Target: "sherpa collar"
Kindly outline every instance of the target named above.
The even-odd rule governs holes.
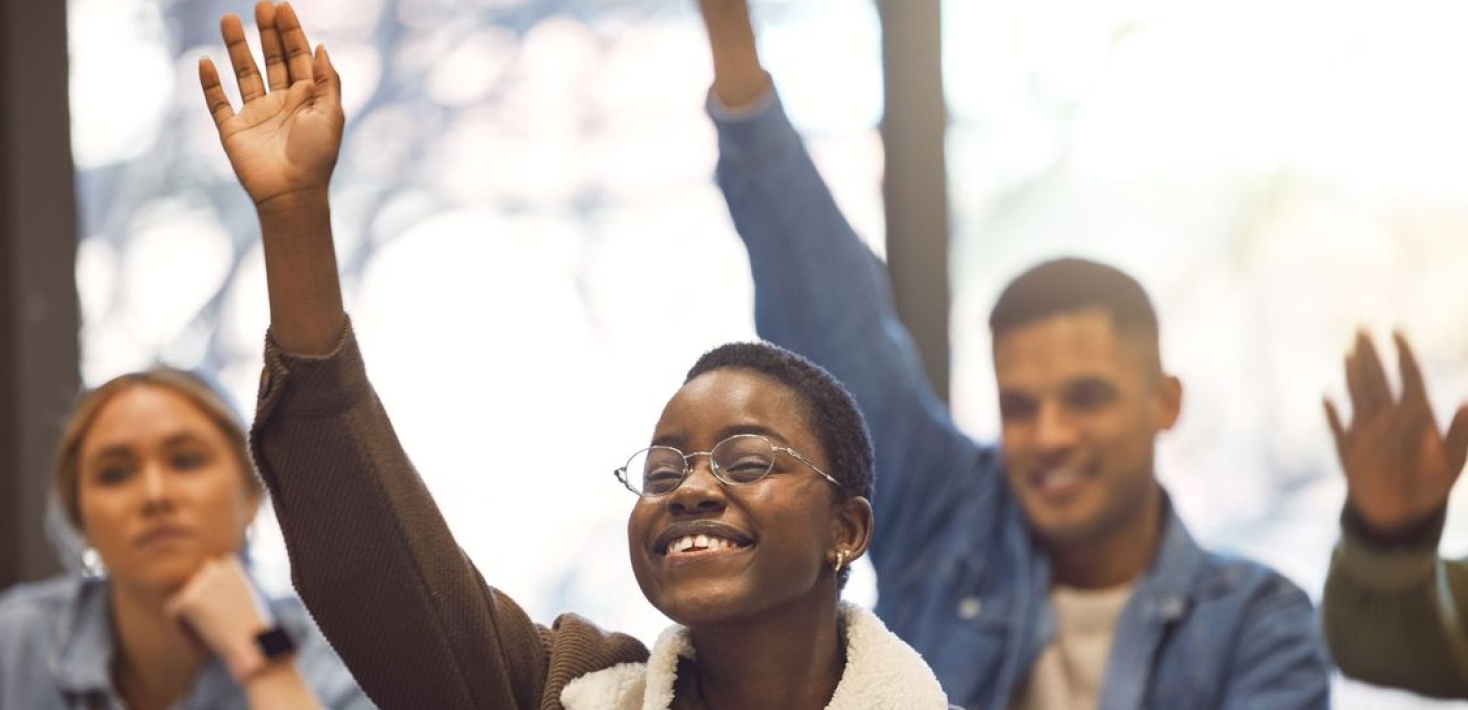
[[[827,710],[946,710],[949,706],[933,672],[916,652],[890,632],[877,617],[859,606],[843,603],[840,608],[847,641],[847,663]],[[672,703],[679,658],[693,659],[695,655],[686,628],[675,626],[667,629],[656,639],[648,662],[623,664],[584,675],[567,684],[560,695],[564,710],[669,710]]]

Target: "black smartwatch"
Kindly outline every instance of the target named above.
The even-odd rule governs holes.
[[[279,625],[275,625],[257,634],[253,639],[256,647],[267,662],[273,662],[294,654],[297,649],[295,642],[285,630]]]

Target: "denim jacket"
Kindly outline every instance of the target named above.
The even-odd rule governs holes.
[[[885,270],[843,218],[772,90],[763,105],[735,115],[710,102],[719,138],[718,181],[749,254],[755,285],[756,325],[761,336],[821,363],[850,388],[868,418],[877,454],[876,527],[870,553],[878,576],[878,616],[929,661],[953,702],[987,710],[1005,710],[1054,633],[1054,618],[1048,603],[1049,567],[1006,484],[997,447],[977,443],[959,431],[928,384],[909,336],[895,314]],[[1223,559],[1199,548],[1168,504],[1162,542],[1148,574],[1138,581],[1117,625],[1100,693],[1099,710],[1327,708],[1329,668],[1309,597],[1281,575],[1249,561]]]
[[[120,710],[125,706],[112,685],[111,670],[114,648],[108,586],[104,580],[62,577],[18,586],[0,594],[0,710]],[[373,706],[311,622],[301,602],[293,599],[270,600],[269,611],[297,644],[294,662],[322,707],[331,710],[373,710]],[[169,710],[247,710],[246,695],[219,660],[212,660],[199,672],[192,689]]]

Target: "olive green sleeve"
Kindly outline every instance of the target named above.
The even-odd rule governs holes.
[[[1349,507],[1342,515],[1342,538],[1332,558],[1322,605],[1324,630],[1335,662],[1345,675],[1376,685],[1393,687],[1441,698],[1468,698],[1468,634],[1463,623],[1463,610],[1468,607],[1468,568],[1463,561],[1442,561],[1437,552],[1446,512],[1433,516],[1408,534],[1389,541],[1374,538]]]

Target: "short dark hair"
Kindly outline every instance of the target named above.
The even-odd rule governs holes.
[[[801,413],[816,434],[828,461],[828,473],[840,482],[847,496],[872,497],[874,481],[874,459],[870,436],[862,414],[853,397],[839,381],[822,367],[797,354],[766,342],[737,342],[720,346],[702,355],[687,374],[684,384],[707,372],[724,369],[746,370],[766,376],[792,389],[800,401]]]
[[[1098,307],[1107,313],[1117,331],[1146,337],[1155,345],[1159,332],[1157,315],[1145,290],[1134,278],[1118,269],[1098,262],[1072,257],[1046,261],[1022,273],[1007,285],[990,313],[989,322],[991,333],[996,338],[1006,332],[1053,316]]]

